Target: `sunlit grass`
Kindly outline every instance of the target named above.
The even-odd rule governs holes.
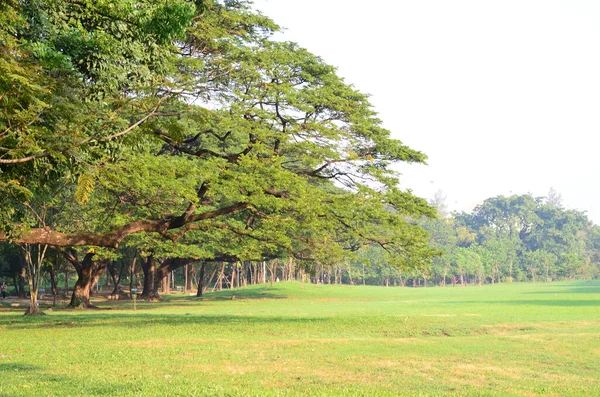
[[[90,311],[54,310],[42,318],[23,318],[23,308],[0,307],[0,396],[63,395],[257,395],[537,395],[600,395],[600,282],[540,284],[508,284],[491,286],[417,289],[283,283],[209,294],[203,300],[181,295],[170,295],[165,303],[138,303],[136,312],[131,302],[99,302],[105,310]]]

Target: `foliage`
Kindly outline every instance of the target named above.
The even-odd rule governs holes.
[[[545,281],[581,278],[589,279],[600,276],[599,253],[598,248],[600,228],[592,223],[583,212],[563,208],[560,204],[559,194],[552,190],[549,198],[535,198],[530,195],[505,197],[501,196],[487,199],[471,213],[454,214],[449,220],[425,220],[421,222],[424,228],[430,232],[432,245],[445,251],[446,255],[433,261],[433,272],[438,281],[443,284],[452,275],[457,276],[462,273],[458,268],[451,269],[448,264],[454,259],[455,264],[463,261],[466,247],[479,258],[466,262],[477,263],[479,259],[483,267],[461,267],[468,270],[464,275],[470,280],[482,280],[492,283],[509,280],[528,281]]]

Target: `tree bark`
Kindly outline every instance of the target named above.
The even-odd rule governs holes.
[[[137,253],[136,253],[129,268],[130,277],[130,281],[129,285],[130,293],[133,288],[134,282],[135,270],[137,259]]]
[[[150,254],[142,264],[142,268],[144,276],[144,285],[142,294],[141,298],[148,300],[159,300],[160,297],[156,289],[156,270],[153,256]]]
[[[74,267],[77,273],[78,278],[75,284],[69,305],[70,307],[77,308],[96,308],[90,301],[90,293],[95,281],[97,281],[102,272],[107,265],[107,261],[105,260],[94,261],[93,258],[95,254],[93,253],[87,253],[81,263],[78,259],[75,250],[71,250],[64,253],[65,257]]]
[[[51,286],[53,298],[53,305],[54,307],[56,303],[57,287],[57,280],[53,265],[52,267],[51,265],[48,270],[50,277]],[[58,251],[56,260],[55,265],[58,265]]]
[[[41,268],[48,246],[46,245],[42,246],[38,245],[33,246],[29,244],[24,244],[21,248],[23,249],[25,257],[25,262],[27,266],[29,290],[30,292],[30,303],[29,307],[25,313],[25,315],[45,315],[39,308],[38,295]]]
[[[188,290],[188,283],[189,269],[189,265],[185,265],[184,268],[184,294],[187,294]]]
[[[109,273],[114,285],[113,291],[112,291],[111,295],[116,295],[122,292],[122,288],[120,284],[122,277],[123,270],[125,266],[122,265],[119,272],[117,272],[116,267],[114,262],[110,262],[108,265],[108,273]]]
[[[204,277],[205,267],[205,263],[202,263],[200,269],[200,271],[198,281],[198,288],[196,296],[200,298],[203,294],[204,284]]]
[[[169,293],[169,277],[170,273],[177,269],[184,267],[191,263],[192,263],[196,260],[192,258],[169,258],[162,262],[158,269],[156,269],[155,274],[155,284],[154,288],[156,292],[159,286],[164,279],[165,283],[163,283],[163,293]]]
[[[193,281],[195,277],[195,269],[194,264],[189,264],[191,265],[186,266],[187,272],[186,271],[187,276],[186,287],[187,292],[191,291],[193,288]]]

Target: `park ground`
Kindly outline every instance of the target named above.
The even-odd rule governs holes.
[[[396,288],[278,283],[208,294],[203,298],[172,294],[160,303],[138,302],[134,312],[132,302],[99,301],[100,310],[46,309],[47,316],[32,318],[23,316],[24,307],[14,307],[14,301],[0,301],[0,396],[65,396],[88,395],[121,396],[188,396],[349,395],[353,396],[406,395],[499,395],[531,396],[600,395],[600,281],[583,281],[539,284],[505,284],[476,287]]]

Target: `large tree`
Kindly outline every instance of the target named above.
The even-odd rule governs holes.
[[[0,239],[28,245],[118,247],[128,236],[138,233],[154,233],[175,242],[191,231],[205,234],[204,241],[222,235],[258,242],[256,254],[281,249],[307,260],[326,261],[345,251],[374,244],[385,250],[393,263],[410,266],[425,264],[434,252],[427,247],[427,235],[413,222],[414,216],[433,215],[433,210],[425,201],[398,189],[398,174],[389,166],[398,162],[425,162],[425,156],[390,137],[390,132],[382,128],[366,96],[344,82],[325,61],[294,44],[271,41],[268,35],[277,28],[269,19],[252,12],[245,2],[139,1],[100,2],[74,1],[32,1],[8,3],[4,10],[12,19],[5,29],[15,50],[4,56],[13,63],[30,68],[20,74],[27,93],[11,91],[11,80],[1,81],[8,97],[31,110],[26,120],[17,119],[17,111],[3,113],[0,162],[2,182],[17,192],[2,201],[15,210],[3,217]],[[51,224],[32,223],[28,203],[49,171],[56,181],[72,186],[61,193],[76,200],[77,204],[53,209],[53,215],[62,221]],[[40,109],[22,101],[24,97],[34,98]]]

